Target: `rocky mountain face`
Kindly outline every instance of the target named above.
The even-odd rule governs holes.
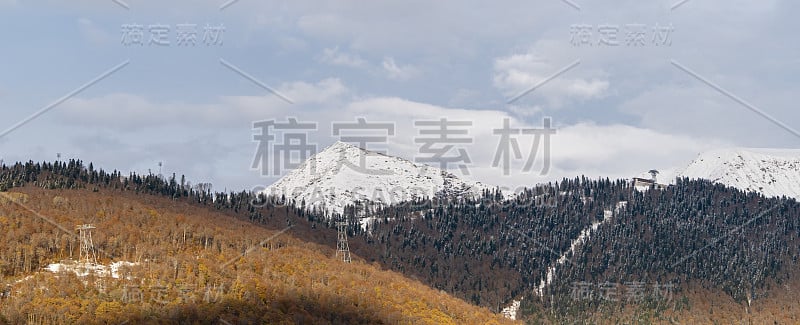
[[[800,150],[776,149],[751,149],[737,148],[708,151],[701,154],[685,168],[678,170],[676,176],[682,177],[707,179],[719,183],[746,191],[753,191],[761,193],[766,196],[784,196],[800,199]]]
[[[299,205],[304,204],[309,209],[319,209],[332,213],[342,214],[345,206],[361,201],[368,201],[374,204],[387,205],[425,197],[444,197],[453,198],[478,196],[485,190],[492,190],[494,187],[482,183],[463,180],[450,172],[404,159],[366,150],[344,142],[336,142],[309,159],[296,169],[290,172],[265,190],[268,195],[284,196],[288,200],[294,200]]]

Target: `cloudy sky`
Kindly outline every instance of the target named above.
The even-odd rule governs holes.
[[[277,176],[252,166],[259,149],[252,123],[264,120],[314,122],[317,129],[303,131],[318,151],[340,138],[330,126],[335,122],[393,122],[396,128],[387,144],[369,143],[368,147],[411,159],[431,156],[420,152],[421,127],[414,122],[435,120],[468,121],[466,143],[454,144],[450,157],[463,148],[469,156],[468,178],[501,185],[522,185],[580,175],[630,177],[652,168],[666,169],[687,164],[702,150],[725,147],[797,148],[800,141],[800,113],[791,94],[800,94],[800,42],[796,41],[798,2],[786,0],[590,1],[583,0],[487,1],[186,1],[36,1],[0,0],[0,113],[0,160],[17,161],[79,158],[110,170],[145,172],[163,162],[163,174],[186,174],[188,179],[213,183],[216,190],[241,189],[272,183]],[[533,168],[523,168],[532,153],[533,135],[517,135],[520,157],[511,154],[508,175],[494,163],[501,137],[493,132],[507,119],[513,129],[541,129],[547,116],[557,132],[550,136],[549,170],[543,173],[544,149],[539,145]]]

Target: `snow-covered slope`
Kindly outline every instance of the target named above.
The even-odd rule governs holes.
[[[381,204],[395,204],[416,198],[442,196],[454,198],[480,195],[484,189],[495,188],[478,182],[465,181],[446,171],[407,160],[365,150],[344,142],[337,142],[307,160],[300,166],[283,177],[265,190],[266,194],[285,195],[287,200],[294,199],[299,206],[304,199],[307,208],[317,207],[330,212],[342,213],[345,206],[359,200],[366,200]]]
[[[800,150],[784,149],[750,149],[738,148],[709,151],[701,154],[685,168],[677,171],[677,177],[702,178],[747,191],[756,191],[768,196],[786,196],[800,199]]]

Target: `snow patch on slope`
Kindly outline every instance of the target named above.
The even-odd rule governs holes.
[[[541,281],[536,291],[537,296],[543,297],[544,289],[554,281],[557,267],[568,261],[567,257],[571,255],[574,256],[576,251],[579,246],[584,244],[589,240],[592,233],[596,231],[599,226],[606,223],[612,219],[615,213],[611,210],[604,210],[604,216],[603,220],[594,222],[588,227],[582,230],[577,238],[574,239],[571,244],[569,249],[561,254],[554,264],[548,267],[546,275]],[[623,201],[616,204],[615,211],[617,212],[622,209],[627,205],[627,201]]]
[[[753,149],[737,148],[708,151],[701,154],[685,168],[678,171],[676,176],[694,179],[701,178],[743,190],[759,192],[766,196],[780,196],[784,195],[800,200],[800,150],[794,149]]]
[[[516,320],[517,319],[517,315],[521,304],[522,298],[519,299],[521,300],[513,300],[511,304],[501,310],[501,314],[505,317],[512,320]]]
[[[91,274],[100,277],[111,277],[116,279],[120,279],[120,270],[124,267],[130,267],[139,265],[140,263],[123,261],[114,262],[109,265],[90,263],[86,263],[71,261],[65,261],[61,263],[52,263],[43,268],[43,271],[51,272],[56,274],[64,272],[70,272],[79,277],[85,277]],[[36,275],[29,275],[21,279],[15,280],[14,285],[33,279]],[[130,279],[130,277],[126,277],[126,279]]]
[[[102,277],[110,276],[116,279],[120,278],[119,272],[121,267],[128,267],[138,265],[138,263],[122,261],[114,262],[107,266],[102,264],[86,263],[53,263],[44,268],[51,273],[70,272],[75,273],[77,276],[82,277],[92,274]]]

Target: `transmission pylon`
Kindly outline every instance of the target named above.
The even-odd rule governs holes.
[[[79,233],[80,246],[79,261],[85,263],[92,263],[96,264],[97,260],[95,250],[93,245],[92,236],[91,230],[97,228],[91,224],[83,224],[76,226],[76,229]]]
[[[346,233],[347,226],[347,222],[336,222],[337,230],[338,234],[337,247],[336,257],[338,258],[341,256],[343,262],[347,263],[351,263],[351,257],[349,249],[349,245],[347,239],[347,231]]]

